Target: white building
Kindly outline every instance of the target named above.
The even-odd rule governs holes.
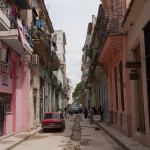
[[[64,30],[56,30],[53,35],[54,39],[56,42],[56,46],[57,48],[56,53],[59,59],[60,63],[60,69],[59,67],[58,71],[55,71],[53,72],[58,79],[62,84],[62,90],[66,86],[67,82],[66,75],[66,61],[65,56],[66,52],[65,48],[66,42],[66,37],[64,32],[62,31]],[[64,93],[63,95],[63,90],[61,92],[59,92],[58,99],[58,104],[56,104],[60,106],[58,107],[62,109],[65,98]]]

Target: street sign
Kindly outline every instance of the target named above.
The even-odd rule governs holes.
[[[134,73],[130,73],[130,80],[139,80],[139,73],[135,72]]]
[[[94,115],[93,118],[94,121],[100,121],[101,119],[100,115]]]
[[[126,62],[126,68],[141,68],[141,62]]]

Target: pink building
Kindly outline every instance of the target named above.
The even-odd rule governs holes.
[[[129,94],[128,96],[129,89],[125,87],[124,76],[124,52],[127,48],[125,43],[126,41],[126,36],[123,32],[121,26],[122,21],[125,14],[126,2],[125,0],[118,1],[114,0],[111,1],[107,0],[103,0],[102,3],[103,9],[104,7],[104,12],[102,20],[100,21],[103,26],[102,33],[103,37],[101,37],[103,42],[100,44],[102,45],[100,50],[99,61],[100,63],[104,64],[105,67],[108,75],[108,101],[110,117],[110,122],[112,126],[120,131],[126,135],[130,135],[131,133],[131,112]]]
[[[150,37],[150,15],[149,11],[150,5],[150,0],[123,0],[119,2],[115,0],[110,1],[106,0],[102,0],[102,4],[105,12],[106,20],[102,20],[101,19],[102,23],[106,23],[103,30],[105,36],[103,40],[102,47],[100,50],[99,62],[105,65],[108,75],[108,89],[110,118],[110,122],[112,126],[121,132],[128,136],[130,136],[144,144],[150,147],[150,135],[149,137],[150,129],[150,92],[149,88],[150,86],[149,78],[150,76],[149,68],[150,44],[149,35]],[[128,8],[126,11],[126,7]]]
[[[0,136],[14,132],[19,131],[25,131],[29,130],[29,114],[30,80],[30,67],[29,69],[30,56],[33,52],[30,41],[26,37],[28,31],[25,25],[27,24],[22,25],[22,21],[19,15],[15,15],[21,13],[21,11],[16,12],[18,13],[12,14],[12,10],[17,10],[17,6],[7,3],[1,3],[0,16]],[[25,0],[21,2],[25,5],[18,4],[21,9],[30,8],[30,6]]]
[[[131,126],[131,133],[132,137],[144,144],[150,147],[150,56],[150,10],[149,12],[150,5],[150,1],[148,0],[130,0],[130,4],[128,8],[122,25],[124,31],[127,35],[124,46],[124,63],[125,61],[124,70],[124,80],[125,92],[126,97],[130,102],[127,107],[131,109],[131,121],[132,119]]]

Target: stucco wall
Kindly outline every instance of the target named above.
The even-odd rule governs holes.
[[[138,139],[145,144],[149,145],[148,142],[148,138],[150,138],[150,137],[146,134],[150,132],[149,127],[148,108],[147,88],[146,77],[146,70],[145,65],[146,67],[145,60],[145,51],[144,38],[143,27],[147,24],[150,19],[150,10],[149,12],[150,5],[150,1],[148,0],[146,0],[141,8],[137,14],[136,18],[132,18],[133,20],[132,24],[128,29],[128,56],[127,58],[132,60],[132,50],[133,50],[139,45],[140,45],[141,59],[141,61],[142,67],[140,68],[142,73],[142,84],[143,96],[144,106],[145,124],[145,134],[139,134],[137,130],[137,124],[136,109],[135,105],[136,101],[136,96],[134,90],[134,81],[131,82],[130,93],[131,102],[132,118],[132,133],[134,137]]]

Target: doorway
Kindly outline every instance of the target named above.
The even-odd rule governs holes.
[[[147,94],[148,98],[148,104],[149,118],[149,123],[150,121],[150,20],[149,22],[144,29],[144,36],[145,40],[144,38],[145,44],[145,56],[146,60],[145,58],[146,64],[146,68],[147,82],[147,90],[148,96]]]
[[[3,134],[4,120],[4,102],[1,96],[1,93],[0,95],[0,136],[4,135]]]
[[[145,122],[144,107],[143,92],[142,76],[142,72],[140,67],[139,69],[136,69],[136,70],[139,75],[139,79],[135,80],[134,79],[135,91],[135,106],[136,114],[137,116],[136,115],[137,125],[137,131],[142,132],[140,133],[144,133],[145,131]],[[134,49],[133,54],[133,58],[135,62],[140,62],[141,60],[140,44],[139,46],[138,44],[137,48]]]

